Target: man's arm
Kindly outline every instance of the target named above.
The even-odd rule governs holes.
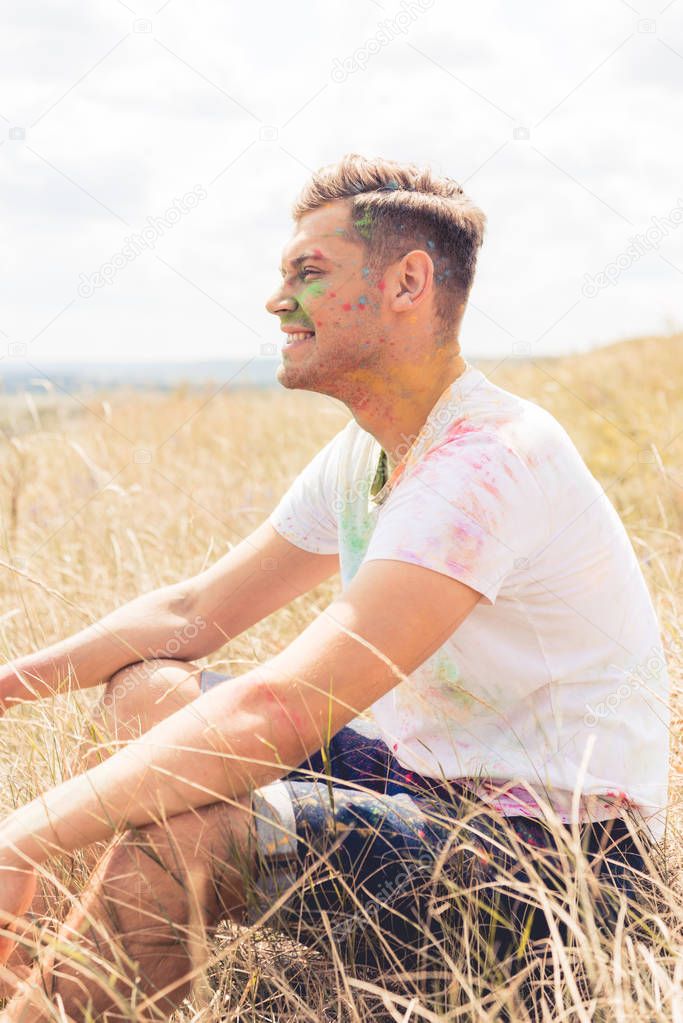
[[[69,851],[112,836],[123,828],[142,825],[217,801],[234,799],[282,775],[429,658],[474,608],[481,594],[448,576],[404,562],[377,559],[362,566],[347,591],[318,616],[287,648],[263,666],[240,677],[229,686],[216,687],[159,724],[100,765],[54,789],[15,812],[0,825],[0,865],[12,869],[28,861],[43,862],[52,851]],[[3,889],[0,881],[0,910]]]
[[[267,521],[209,568],[187,580],[141,595],[73,635],[42,650],[0,666],[0,713],[16,702],[48,696],[68,688],[85,688],[101,683],[125,665],[153,657],[173,657],[184,661],[206,656],[254,624],[335,573],[339,567],[337,555],[315,555],[289,543]]]

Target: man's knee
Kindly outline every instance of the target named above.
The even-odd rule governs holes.
[[[159,717],[166,716],[161,705],[165,699],[169,698],[169,712],[199,695],[199,683],[201,668],[189,661],[181,661],[173,659],[158,658],[153,660],[135,662],[115,672],[109,679],[101,702],[104,711],[120,712],[125,710],[131,713],[148,711],[159,704]]]
[[[143,683],[157,677],[171,677],[179,671],[185,674],[191,673],[198,681],[201,670],[194,662],[180,660],[172,658],[152,658],[152,659],[136,661],[116,671],[109,677],[107,685],[113,687],[122,686],[126,689],[134,688],[138,683]]]

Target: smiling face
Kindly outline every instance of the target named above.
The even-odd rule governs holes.
[[[283,252],[282,283],[266,304],[267,310],[278,316],[286,334],[278,376],[279,383],[288,388],[302,388],[343,398],[350,385],[355,389],[365,380],[374,379],[388,353],[382,348],[389,345],[391,317],[385,299],[385,281],[375,278],[366,264],[367,253],[357,234],[363,232],[364,224],[358,223],[355,232],[350,220],[351,201],[343,198],[306,213],[297,223],[293,236]]]

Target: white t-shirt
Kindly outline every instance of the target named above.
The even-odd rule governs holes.
[[[575,819],[571,793],[581,794],[578,819],[614,817],[627,800],[642,812],[656,838],[663,834],[667,796],[670,714],[667,670],[655,611],[633,549],[620,518],[562,426],[546,410],[493,384],[479,369],[469,366],[436,402],[417,439],[406,438],[407,455],[375,496],[381,445],[352,419],[305,467],[269,517],[274,528],[290,542],[313,553],[338,554],[344,589],[363,563],[377,558],[411,562],[462,581],[484,595],[472,612],[440,648],[409,676],[349,724],[382,737],[403,767],[431,777],[476,779],[485,799],[505,781],[548,803],[566,820]]]

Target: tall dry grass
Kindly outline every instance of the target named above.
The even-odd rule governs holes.
[[[283,392],[238,392],[218,388],[198,393],[180,388],[170,394],[113,393],[68,395],[53,389],[42,396],[0,397],[0,557],[14,568],[0,566],[0,658],[16,657],[69,635],[140,593],[197,573],[262,522],[295,474],[349,417],[342,405],[318,395]],[[673,688],[671,813],[664,856],[656,863],[661,886],[646,940],[621,921],[617,936],[602,937],[590,917],[571,916],[574,939],[566,949],[557,941],[547,950],[543,982],[535,973],[536,1016],[520,1002],[516,985],[502,979],[485,993],[470,937],[453,934],[450,989],[440,1001],[423,992],[408,998],[377,979],[350,978],[335,964],[263,927],[245,934],[228,927],[213,949],[212,985],[202,1004],[184,1007],[182,1019],[274,1020],[279,1019],[518,1019],[640,1021],[683,1020],[683,915],[680,890],[681,688],[683,638],[680,612],[683,502],[683,405],[681,399],[683,336],[634,340],[568,359],[480,364],[495,383],[542,404],[562,422],[621,515],[637,553],[661,622]],[[75,748],[88,733],[94,692],[13,710],[0,723],[1,810],[8,810],[73,773]],[[287,644],[336,593],[339,580],[334,579],[270,617],[205,661],[217,670],[237,674],[270,657]],[[87,877],[87,862],[76,856],[52,868],[77,893]],[[566,889],[576,889],[575,907],[581,903],[581,857],[568,859]],[[55,921],[63,916],[69,898],[50,888],[48,898]]]

